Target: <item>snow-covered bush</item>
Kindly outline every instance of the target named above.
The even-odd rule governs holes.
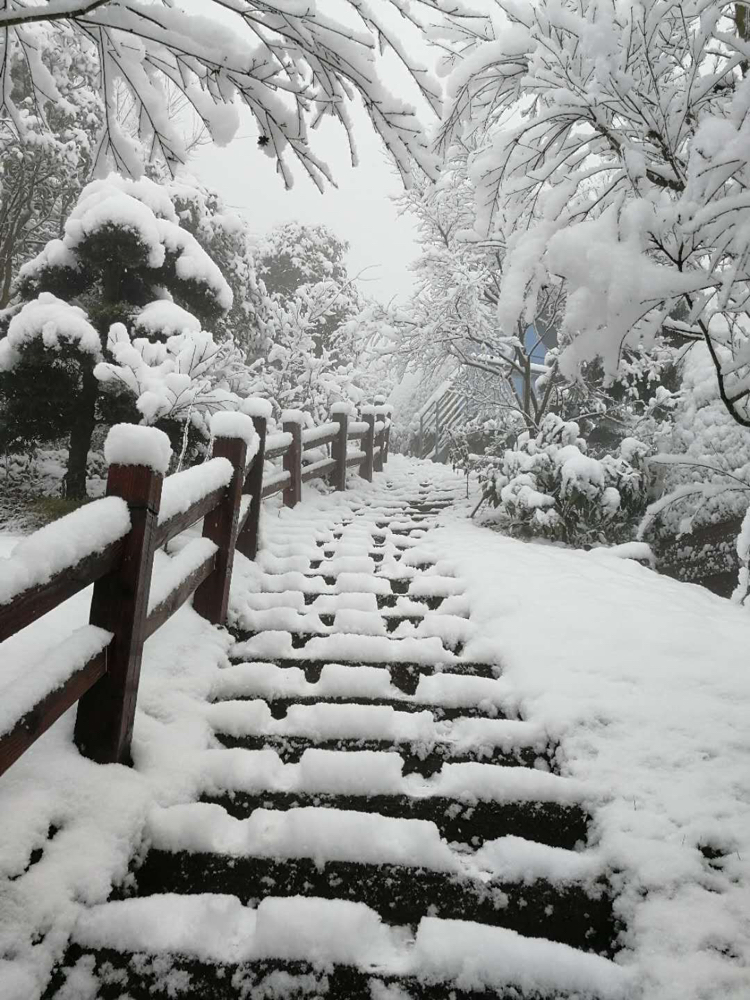
[[[121,387],[132,394],[143,423],[154,424],[161,420],[190,421],[207,439],[209,435],[209,419],[211,414],[220,410],[238,409],[240,398],[234,390],[241,388],[247,379],[247,372],[240,353],[231,341],[216,345],[211,334],[201,329],[194,317],[184,313],[191,323],[161,342],[142,337],[132,337],[122,322],[110,326],[106,351],[115,361],[99,363],[93,372],[100,383]],[[145,308],[139,320],[146,314],[159,312],[162,320],[169,312],[184,312],[171,301],[156,301]],[[140,325],[137,320],[134,328],[139,329]]]
[[[669,435],[664,435],[660,452],[652,461],[659,477],[661,497],[650,507],[640,533],[673,536],[689,533],[693,528],[742,517],[750,501],[750,432],[732,419],[720,398],[713,364],[706,345],[694,344],[682,362],[682,383]]]
[[[579,546],[626,541],[631,537],[647,503],[647,477],[643,466],[649,447],[633,438],[626,438],[621,444],[619,454],[596,459],[589,456],[577,422],[564,422],[558,415],[548,414],[537,435],[522,433],[515,448],[507,450],[501,459],[489,459],[480,473],[484,498],[496,509],[490,517],[501,529],[519,537],[541,537]]]

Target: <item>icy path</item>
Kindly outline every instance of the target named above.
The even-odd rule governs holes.
[[[637,565],[607,557],[518,544],[466,523],[461,482],[443,467],[395,458],[373,484],[325,497],[310,492],[295,510],[267,510],[263,551],[256,564],[239,559],[233,587],[232,645],[185,608],[146,659],[134,750],[136,769],[98,768],[73,755],[64,726],[0,784],[0,811],[12,819],[0,877],[0,977],[10,1000],[30,1000],[70,935],[73,942],[44,997],[71,1000],[167,997],[429,1000],[484,998],[746,998],[750,993],[747,961],[750,689],[742,662],[750,637],[746,616],[710,595],[657,578]]]

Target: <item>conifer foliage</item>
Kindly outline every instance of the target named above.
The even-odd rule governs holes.
[[[232,291],[215,263],[180,224],[168,192],[147,179],[132,181],[112,175],[87,186],[66,223],[64,239],[49,241],[40,254],[21,269],[17,284],[23,304],[10,319],[6,336],[0,343],[0,402],[4,417],[3,444],[7,449],[69,435],[69,457],[64,489],[69,497],[86,496],[86,459],[96,425],[124,418],[162,426],[174,434],[185,421],[205,434],[208,413],[237,405],[234,389],[244,373],[242,358],[230,339],[218,345],[203,327],[233,307]]]

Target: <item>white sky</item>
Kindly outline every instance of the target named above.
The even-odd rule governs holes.
[[[312,224],[322,223],[351,244],[347,265],[352,276],[367,268],[360,281],[364,293],[385,302],[395,295],[407,296],[413,280],[407,266],[417,255],[414,226],[409,217],[399,216],[389,196],[402,190],[401,180],[388,160],[382,144],[371,128],[364,109],[356,108],[354,116],[356,124],[355,138],[361,165],[352,169],[343,130],[331,121],[325,122],[313,135],[315,152],[328,162],[338,186],[320,193],[301,168],[295,168],[295,186],[288,192],[276,172],[275,163],[256,146],[258,131],[249,113],[243,114],[243,123],[232,143],[224,148],[208,145],[200,148],[189,162],[189,169],[208,185],[217,190],[225,202],[245,217],[254,232],[262,234],[276,225],[291,220]]]

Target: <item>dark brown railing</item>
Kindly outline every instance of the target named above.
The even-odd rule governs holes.
[[[347,412],[335,412],[331,423],[304,431],[299,421],[286,421],[281,434],[267,435],[267,418],[252,416],[259,446],[250,464],[246,464],[247,442],[240,438],[215,438],[211,457],[229,460],[232,470],[228,484],[208,491],[183,510],[159,521],[163,489],[179,490],[181,472],[167,478],[142,465],[109,465],[106,493],[125,500],[130,514],[129,533],[52,576],[46,583],[23,590],[0,608],[0,643],[93,583],[89,623],[112,635],[108,644],[71,673],[61,686],[44,694],[0,739],[0,775],[6,770],[64,713],[78,701],[74,738],[81,752],[95,761],[128,763],[144,642],[194,594],[194,609],[214,624],[225,623],[235,549],[252,560],[257,554],[261,500],[282,491],[285,506],[293,506],[300,500],[302,483],[325,477],[336,490],[346,489],[346,470],[356,467],[360,475],[371,482],[374,471],[381,471],[388,457],[390,430],[389,409],[383,405],[364,408],[361,421],[351,421]],[[206,555],[154,606],[149,605],[155,551],[202,518]],[[283,466],[278,473],[263,476],[266,461],[280,457]],[[321,459],[308,451],[328,447],[331,456]],[[349,441],[360,442],[357,450],[349,451]]]

